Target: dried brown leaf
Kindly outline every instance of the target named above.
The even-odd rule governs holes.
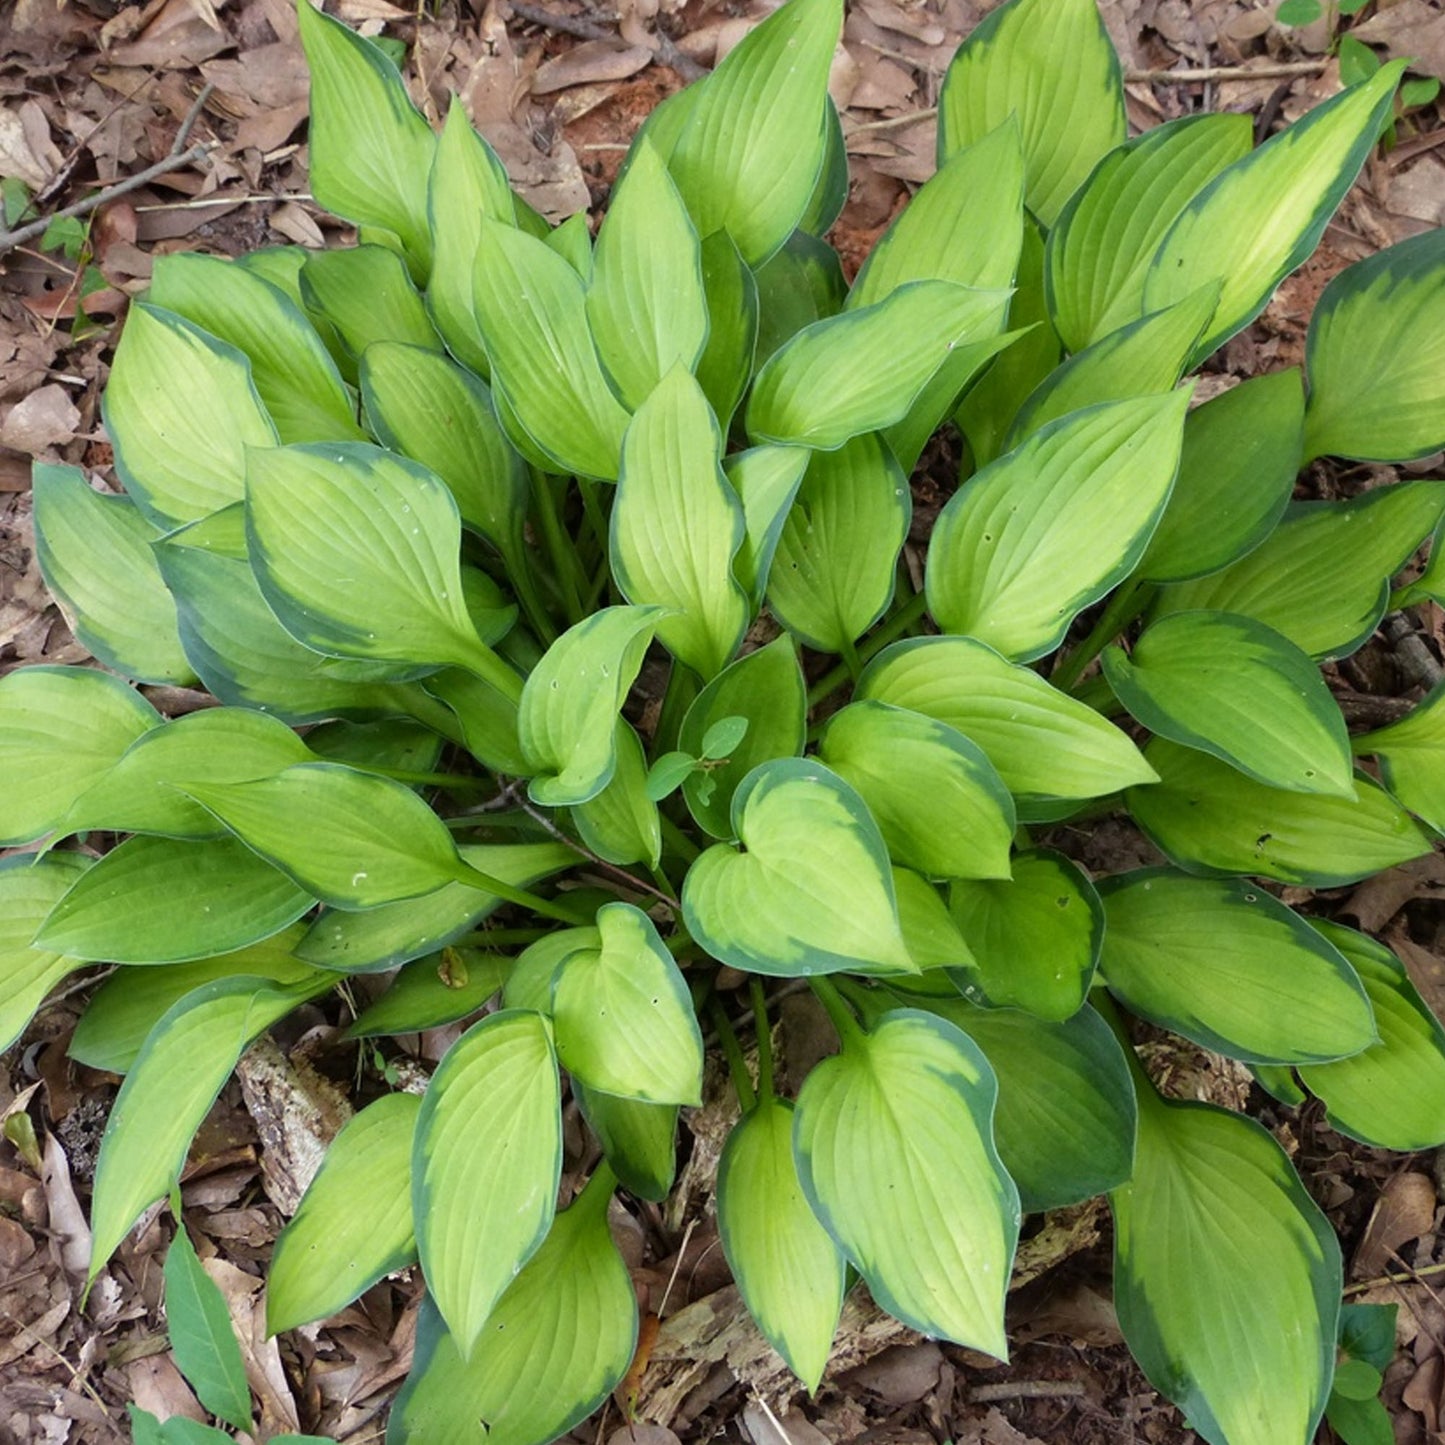
[[[1395,1176],[1385,1185],[1375,1206],[1354,1259],[1352,1273],[1355,1278],[1370,1278],[1397,1267],[1396,1258],[1402,1248],[1428,1232],[1433,1225],[1437,1201],[1434,1183],[1428,1175],[1417,1172],[1407,1172]]]

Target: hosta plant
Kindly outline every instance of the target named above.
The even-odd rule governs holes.
[[[381,50],[303,2],[300,27],[312,71],[311,177],[317,199],[360,229],[353,249],[166,256],[124,326],[104,404],[122,496],[67,468],[37,468],[34,517],[45,578],[101,667],[25,667],[0,682],[0,842],[47,845],[0,866],[4,1041],[72,970],[113,963],[73,1036],[76,1059],[124,1075],[94,1180],[92,1278],[181,1170],[191,1136],[252,1039],[360,973],[390,980],[350,1030],[371,1041],[473,1017],[418,1097],[374,1080],[279,1239],[266,1290],[273,1331],[331,1316],[384,1275],[418,1264],[426,1287],[413,1370],[390,1416],[390,1441],[540,1444],[578,1424],[629,1371],[639,1324],[633,1288],[606,1225],[609,1200],[668,1195],[680,1111],[701,1101],[706,1031],[729,1060],[742,1113],[720,1161],[715,1204],[725,1254],[759,1328],[806,1388],[819,1387],[846,1291],[858,1286],[918,1332],[1004,1357],[1004,1305],[1022,1214],[1109,1195],[1120,1323],[1147,1376],[1216,1445],[1303,1445],[1332,1395],[1342,1286],[1339,1244],[1276,1141],[1245,1116],[1158,1093],[1133,1050],[1140,1020],[1242,1063],[1286,1102],[1317,1096],[1338,1130],[1401,1151],[1445,1140],[1445,1036],[1393,954],[1366,935],[1286,906],[1275,885],[1345,885],[1425,853],[1445,821],[1445,706],[1435,694],[1390,728],[1351,738],[1320,667],[1362,646],[1387,611],[1436,594],[1436,570],[1392,593],[1392,580],[1445,516],[1445,480],[1393,481],[1328,501],[1290,501],[1310,459],[1411,460],[1445,445],[1445,235],[1422,234],[1345,270],[1320,297],[1301,370],[1259,375],[1194,406],[1191,378],[1311,252],[1391,116],[1400,67],[1387,64],[1257,147],[1244,115],[1197,115],[1128,137],[1119,67],[1091,0],[1009,0],[963,42],[941,90],[938,166],[849,284],[825,239],[848,188],[841,129],[826,88],[842,0],[788,0],[703,80],[663,103],[638,134],[595,237],[580,215],[554,227],[523,202],[458,105],[434,135]],[[785,1097],[770,1054],[778,994],[802,985],[827,1009],[841,1045]],[[941,427],[963,460],[918,572],[906,566],[911,472]],[[1148,835],[1161,864],[1097,877],[1067,855],[1098,817],[1119,813]],[[558,1200],[568,1098],[596,1136],[575,1199]],[[200,684],[219,705],[167,721],[136,684]],[[1356,1369],[1338,1413],[1367,1415]]]

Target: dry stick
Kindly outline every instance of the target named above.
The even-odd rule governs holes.
[[[144,170],[67,207],[12,231],[0,231],[0,254],[43,234],[54,221],[84,216],[115,199],[138,189],[159,176],[178,169],[201,159],[216,147],[217,142],[205,142],[185,150],[190,133],[215,87],[208,83],[202,89],[182,122],[171,150],[165,158]]]
[[[1346,1298],[1390,1284],[1412,1283],[1421,1281],[1427,1277],[1445,1273],[1445,1262],[1401,1273],[1386,1274],[1345,1287],[1343,1294]]]
[[[1011,1399],[1070,1399],[1082,1397],[1088,1392],[1080,1382],[1066,1381],[1040,1380],[1032,1381],[1003,1382],[977,1386],[968,1392],[969,1403],[988,1403]]]
[[[583,40],[612,40],[618,38],[612,31],[584,18],[556,14],[544,8],[526,3],[522,0],[508,0],[508,7],[518,18],[553,32],[567,34]],[[653,38],[657,44],[656,59],[658,63],[673,69],[687,81],[698,79],[706,73],[705,68],[679,50],[671,39],[659,31],[653,31]]]

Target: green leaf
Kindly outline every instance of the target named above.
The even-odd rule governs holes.
[[[703,755],[705,739],[717,723],[732,716],[747,719],[747,729],[724,765],[708,770],[705,776],[713,785],[706,798],[702,796],[703,775],[692,771],[682,782],[686,803],[696,823],[712,836],[727,841],[734,839],[731,810],[732,798],[745,777],[760,764],[775,758],[801,756],[806,742],[806,690],[795,647],[788,637],[780,637],[732,663],[701,691],[684,717],[679,737],[680,746],[693,757]]]
[[[1087,999],[1104,935],[1104,915],[1098,895],[1085,874],[1065,856],[1045,848],[1020,852],[1013,861],[1012,880],[953,881],[949,888],[950,912],[976,961],[970,976],[955,975],[959,982],[977,985],[993,1006],[1021,1008],[1045,1020],[1061,1022],[1075,1015]]]
[[[808,1390],[815,1394],[829,1357],[846,1287],[846,1260],[812,1211],[804,1195],[793,1153],[794,1105],[769,1095],[739,1121],[729,1135],[718,1166],[717,1187],[718,1228],[725,1256],[744,1301],[766,1338]]]
[[[590,1090],[576,1078],[571,1080],[572,1094],[599,1143],[610,1167],[629,1194],[654,1202],[662,1202],[670,1192],[676,1171],[675,1147],[678,1112],[677,1105],[654,1104]]]
[[[619,717],[616,724],[616,768],[609,782],[596,796],[573,808],[573,820],[585,845],[610,862],[624,865],[641,862],[655,868],[661,857],[661,824],[656,804],[679,784],[672,780],[659,797],[654,797],[649,770],[641,743],[632,727]]]
[[[1342,954],[1301,918],[1262,888],[1236,880],[1190,877],[1167,868],[1147,868],[1107,879],[1099,886],[1107,921],[1101,965],[1110,989],[1130,1011],[1220,1053],[1249,1062],[1295,1064],[1334,1060],[1367,1049],[1377,1038],[1370,1006],[1360,981]]]
[[[755,274],[758,309],[757,333],[753,360],[755,372],[787,342],[812,323],[837,315],[845,304],[847,288],[838,253],[824,241],[798,230]]]
[[[1393,1445],[1395,1437],[1390,1415],[1379,1399],[1355,1400],[1332,1393],[1326,1405],[1325,1416],[1331,1427],[1346,1445]]]
[[[610,557],[613,577],[622,593],[636,605],[653,605],[668,610],[657,622],[656,636],[682,664],[709,680],[725,666],[739,646],[751,616],[747,595],[732,576],[731,565],[744,537],[744,508],[719,466],[725,440],[699,384],[679,365],[662,380],[638,409],[624,437],[620,475],[610,524]]]
[[[1013,800],[982,749],[954,729],[923,715],[869,699],[846,706],[829,721],[819,744],[819,757],[860,794],[875,818],[892,857],[927,875],[966,878],[1009,878],[1009,854],[1016,823]]]
[[[941,165],[961,147],[977,141],[1014,113],[1018,117],[1026,170],[1028,207],[1046,227],[1053,224],[1064,204],[1101,157],[1126,139],[1123,86],[1118,58],[1093,0],[1013,0],[989,14],[969,35],[949,66],[939,98],[939,157]]]
[[[334,213],[359,224],[383,227],[400,237],[418,279],[424,281],[432,260],[427,219],[427,184],[437,140],[411,101],[396,66],[381,49],[305,1],[298,5],[301,39],[311,74],[309,149],[310,184],[319,202]]]
[[[841,27],[841,0],[793,0],[751,31],[695,89],[684,126],[668,156],[671,173],[702,237],[726,229],[749,265],[756,267],[777,250],[804,218],[826,158],[828,140],[827,81]]]
[[[1057,648],[1075,615],[1124,579],[1137,564],[1167,500],[1177,468],[1188,393],[1183,389],[1161,395],[1101,404],[1052,423],[967,482],[940,512],[930,544],[926,577],[929,611],[943,629],[973,636],[1015,659],[1031,660]]]
[[[87,1280],[93,1282],[143,1211],[177,1185],[192,1139],[245,1048],[264,1031],[319,991],[316,984],[283,987],[256,977],[239,976],[223,979],[191,992],[169,1010],[149,1034],[112,1107],[100,1147],[91,1210],[93,1245]]]
[[[922,973],[916,976],[901,975],[888,980],[895,992],[956,997],[960,986],[946,970],[957,969],[964,978],[975,962],[938,889],[921,875],[906,868],[895,866],[892,871],[901,929],[911,958]]]
[[[1280,25],[1290,27],[1306,26],[1323,17],[1323,8],[1320,0],[1281,0],[1275,12],[1275,19]]]
[[[326,1155],[294,1214],[277,1238],[267,1281],[266,1316],[268,1336],[336,1314],[383,1276],[416,1262],[411,1195],[411,1148],[422,1101],[411,1094],[393,1093],[378,1099],[347,1122],[327,1148]]]
[[[733,827],[747,852],[722,844],[709,848],[690,868],[682,890],[683,918],[691,935],[717,960],[754,973],[794,976],[837,971],[864,972],[897,970],[916,972],[900,932],[885,842],[862,799],[838,776],[811,759],[775,759],[752,769],[734,794],[731,806]]]
[[[587,318],[585,285],[574,269],[543,242],[501,223],[484,219],[475,261],[474,298],[478,323],[491,361],[493,385],[532,443],[552,461],[552,470],[611,480],[617,476],[623,434],[630,416],[610,388],[593,344]]]
[[[117,678],[95,670],[68,667],[32,666],[15,669],[0,680],[0,771],[6,782],[0,798],[0,845],[24,844],[56,829],[77,799],[110,771],[136,739],[161,724],[160,716],[142,695]]]
[[[1390,793],[1438,833],[1445,822],[1445,725],[1445,687],[1437,686],[1404,719],[1351,740],[1355,753],[1374,756],[1379,760],[1381,776]]]
[[[685,980],[647,915],[628,903],[610,903],[597,912],[600,947],[576,952],[563,961],[555,976],[552,1007],[558,1058],[564,1067],[592,1090],[655,1103],[696,1105],[701,1102],[703,1046],[691,998]]]
[[[1445,1032],[1394,953],[1364,934],[1324,920],[1312,919],[1309,925],[1344,956],[1359,977],[1370,1000],[1379,1034],[1378,1041],[1348,1059],[1300,1068],[1300,1080],[1325,1103],[1331,1127],[1377,1147],[1409,1151],[1432,1148],[1445,1140]]]
[[[610,1170],[602,1167],[572,1206],[557,1217],[545,1242],[507,1289],[483,1329],[469,1365],[429,1299],[422,1306],[413,1369],[391,1411],[386,1445],[429,1445],[436,1441],[486,1439],[489,1445],[531,1445],[560,1436],[591,1414],[622,1378],[633,1358],[637,1335],[637,1304],[628,1270],[607,1229],[607,1207],[614,1181]]]
[[[33,946],[32,941],[46,917],[89,864],[89,860],[78,854],[52,852],[41,856],[19,854],[0,859],[0,1054],[17,1041],[52,987],[81,965],[79,961],[59,951]]]
[[[708,321],[707,341],[694,372],[723,428],[727,428],[751,376],[759,326],[759,300],[756,280],[727,232],[719,230],[702,239],[700,255]]]
[[[1218,757],[1261,783],[1285,790],[1350,798],[1356,796],[1346,724],[1317,666],[1289,640],[1254,619],[1218,612],[1172,612],[1147,628],[1129,653],[1112,646],[1103,653],[1104,674],[1119,701],[1150,731]]]
[[[424,685],[427,694],[443,703],[452,713],[467,751],[490,771],[516,777],[528,777],[533,770],[522,753],[518,730],[518,701],[462,669],[448,669],[426,678]]]
[[[813,452],[795,499],[785,519],[767,582],[769,604],[776,618],[807,645],[828,652],[843,652],[882,615],[894,595],[896,562],[908,532],[912,507],[907,477],[880,435],[870,433],[855,437],[836,450]]]
[[[175,314],[139,302],[130,308],[102,402],[103,421],[115,451],[115,467],[128,494],[151,524],[165,530],[193,521],[243,498],[245,491],[246,449],[272,447],[278,440],[276,428],[260,403],[246,356]]]
[[[1223,169],[1250,153],[1253,133],[1248,116],[1236,114],[1191,115],[1148,130],[1108,152],[1066,204],[1050,232],[1046,248],[1045,277],[1050,315],[1068,350],[1078,352],[1144,313],[1144,285],[1151,261],[1170,226],[1192,198]]]
[[[1357,797],[1352,799],[1279,790],[1255,781],[1208,754],[1157,737],[1144,754],[1161,776],[1157,785],[1129,790],[1129,812],[1162,851],[1180,866],[1201,874],[1251,874],[1314,887],[1330,887],[1354,882],[1430,851],[1429,839],[1387,793],[1363,775],[1356,775]]]
[[[672,751],[661,756],[647,771],[645,791],[648,799],[658,804],[674,792],[699,767],[699,760],[684,751]]]
[[[392,718],[366,723],[333,721],[307,731],[306,744],[314,756],[325,761],[346,763],[364,768],[389,769],[428,772],[437,769],[444,741],[433,731],[405,718]]]
[[[319,314],[335,328],[353,369],[370,346],[379,342],[404,343],[440,352],[443,347],[402,259],[393,251],[381,245],[361,245],[353,248],[310,252],[300,274],[300,288],[308,310]]]
[[[1179,471],[1168,505],[1135,574],[1152,582],[1178,582],[1220,570],[1260,544],[1274,528],[1287,506],[1302,461],[1304,404],[1298,369],[1251,378],[1190,412],[1185,420]]]
[[[1154,607],[1153,616],[1188,610],[1212,610],[1244,615],[1268,625],[1318,661],[1348,656],[1366,641],[1378,623],[1388,601],[1388,579],[1398,572],[1439,520],[1445,507],[1445,482],[1419,481],[1388,484],[1344,501],[1293,503],[1277,529],[1260,545],[1222,572],[1164,589]]]
[[[226,1301],[218,1286],[203,1269],[181,1218],[177,1218],[175,1233],[167,1252],[164,1268],[166,1325],[176,1365],[205,1408],[240,1431],[252,1429],[250,1390],[240,1346],[235,1335]]]
[[[478,1010],[500,990],[511,969],[512,960],[474,948],[448,948],[405,965],[381,995],[360,1014],[344,1033],[350,1038],[366,1038],[424,1031],[465,1018]]]
[[[518,723],[522,751],[536,774],[527,788],[533,801],[544,806],[577,805],[598,795],[616,770],[615,720],[642,663],[643,657],[663,612],[658,607],[606,607],[568,630],[552,645],[527,680],[521,699]]]
[[[1445,246],[1445,232],[1434,230],[1409,238],[1345,269],[1324,288],[1311,319],[1305,359],[1309,388],[1305,450],[1307,458],[1330,455],[1381,461],[1403,461],[1428,455],[1445,447]]]
[[[984,644],[965,637],[918,638],[888,646],[864,669],[856,694],[917,711],[951,726],[979,745],[1015,797],[1030,795],[1065,798],[1101,796],[1131,784],[1152,781],[1156,775],[1130,740],[1093,710],[1053,688],[1029,668],[1010,662]]]
[[[1256,1122],[1206,1104],[1163,1102],[1142,1080],[1134,1177],[1110,1196],[1115,1222],[1115,1303],[1128,1347],[1155,1388],[1182,1408],[1193,1427],[1212,1445],[1270,1445],[1311,1439],[1328,1393],[1334,1363],[1336,1322],[1342,1285],[1341,1253],[1332,1228],[1300,1182],[1283,1150]]]
[[[843,1052],[816,1065],[800,1091],[794,1128],[794,1146],[802,1187],[814,1211],[885,1310],[918,1331],[1002,1357],[1008,1353],[1002,1311],[1020,1223],[1018,1192],[999,1160],[991,1132],[997,1089],[988,1061],[956,1025],[928,1013],[908,1009],[888,1012],[867,1035],[854,1026],[845,1034]]]
[[[700,754],[701,758],[710,761],[726,761],[741,743],[746,735],[750,722],[745,716],[733,715],[720,718],[709,726],[703,736]]]
[[[763,445],[724,458],[724,472],[742,503],[745,530],[742,543],[732,562],[733,573],[748,595],[754,612],[761,604],[785,522],[795,499],[812,455],[806,448]]]
[[[553,982],[558,969],[572,954],[585,949],[597,950],[601,943],[600,930],[593,926],[582,926],[551,933],[526,948],[518,958],[504,988],[503,1003],[505,1008],[527,1009],[550,1016],[552,1008]]]
[[[417,1120],[412,1158],[412,1204],[419,1252],[430,1295],[450,1327],[462,1357],[470,1359],[492,1311],[522,1265],[538,1251],[552,1222],[562,1154],[559,1082],[549,1025],[538,1013],[508,1009],[480,1021],[453,1044],[432,1077]]]
[[[755,379],[745,419],[751,439],[834,450],[850,439],[900,422],[939,368],[961,344],[998,333],[1001,293],[959,286],[947,281],[916,281],[899,287],[876,303],[807,326],[769,358]]]
[[[36,554],[46,586],[61,606],[78,641],[108,667],[144,682],[188,685],[196,680],[180,644],[175,604],[160,575],[151,544],[159,535],[128,498],[93,491],[80,469],[36,463],[31,474]]]
[[[1351,1358],[1370,1364],[1378,1371],[1384,1371],[1394,1359],[1398,1305],[1356,1304],[1343,1306],[1340,1312],[1338,1338],[1339,1348]]]
[[[1220,281],[1222,289],[1218,310],[1195,354],[1203,359],[1260,313],[1279,282],[1308,258],[1367,157],[1388,112],[1404,62],[1391,62],[1369,81],[1325,101],[1295,123],[1222,171],[1190,201],[1167,231],[1151,263],[1144,286],[1143,304],[1150,311],[1180,300],[1208,282]]]

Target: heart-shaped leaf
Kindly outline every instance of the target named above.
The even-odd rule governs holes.
[[[89,860],[78,854],[52,852],[41,857],[19,854],[0,860],[0,1051],[8,1050],[23,1032],[50,989],[80,965],[79,961],[60,951],[34,946],[32,942],[45,918],[89,865]]]
[[[630,1194],[657,1203],[668,1197],[676,1172],[676,1136],[679,1107],[653,1103],[592,1091],[574,1077],[571,1083],[574,1098],[601,1146],[609,1166]]]
[[[1353,739],[1352,748],[1359,755],[1373,755],[1379,760],[1381,778],[1394,797],[1438,832],[1445,828],[1445,705],[1445,686],[1436,686],[1404,719]]]

